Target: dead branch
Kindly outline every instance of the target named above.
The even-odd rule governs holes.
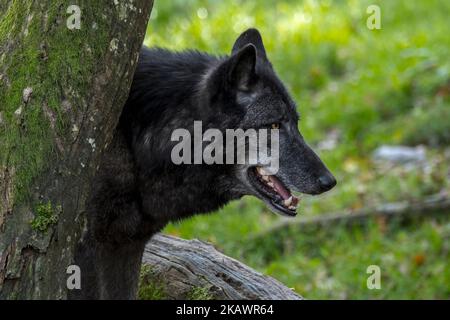
[[[185,240],[165,235],[157,235],[146,246],[143,258],[143,264],[150,266],[152,275],[151,282],[162,284],[165,296],[169,299],[187,299],[194,290],[202,288],[207,291],[209,298],[230,300],[245,299],[256,299],[279,300],[283,299],[298,300],[303,298],[273,278],[264,275],[250,268],[242,263],[219,252],[210,244],[197,240]]]
[[[264,237],[285,231],[287,228],[298,230],[320,228],[339,225],[350,226],[367,224],[373,218],[378,218],[387,220],[395,218],[405,221],[420,217],[435,216],[450,213],[450,198],[448,194],[443,193],[431,196],[421,201],[407,201],[383,204],[373,208],[366,208],[355,211],[347,211],[308,218],[296,220],[291,219],[282,221],[260,234],[254,237],[251,241],[258,241],[259,238]]]

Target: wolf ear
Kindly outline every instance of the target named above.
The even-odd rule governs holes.
[[[253,44],[256,48],[258,58],[260,58],[263,60],[267,61],[267,58],[265,49],[262,38],[258,30],[254,28],[250,28],[241,34],[237,39],[233,46],[232,50],[232,54],[236,53],[238,51],[245,46],[249,44]]]
[[[228,71],[228,80],[232,87],[242,91],[248,91],[256,75],[255,71],[256,59],[256,47],[252,44],[248,44],[242,48],[232,55],[229,62],[230,63]]]

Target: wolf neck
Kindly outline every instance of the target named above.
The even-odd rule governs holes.
[[[177,220],[194,214],[214,211],[230,200],[237,198],[237,195],[231,194],[223,184],[217,171],[202,165],[190,165],[176,166],[171,161],[171,148],[169,144],[173,130],[180,128],[190,128],[196,120],[203,120],[206,127],[209,118],[218,115],[207,104],[208,94],[206,90],[209,78],[215,67],[222,59],[197,52],[176,53],[159,49],[144,49],[141,55],[129,97],[121,118],[121,126],[136,163],[136,175],[142,202],[142,209],[149,215],[156,215],[155,220]]]

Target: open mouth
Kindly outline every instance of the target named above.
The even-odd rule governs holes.
[[[251,182],[253,186],[264,201],[269,203],[277,213],[289,216],[294,216],[298,213],[296,211],[300,199],[293,195],[290,191],[275,175],[271,175],[261,167],[256,166],[249,169],[248,174]]]

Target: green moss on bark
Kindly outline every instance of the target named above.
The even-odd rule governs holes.
[[[36,206],[35,213],[35,217],[30,223],[33,230],[41,232],[46,232],[49,227],[57,223],[59,215],[62,210],[60,205],[54,207],[49,200],[47,203],[40,203]]]
[[[13,197],[16,204],[26,198],[33,179],[50,164],[48,160],[57,150],[55,140],[59,137],[68,137],[71,121],[65,112],[62,102],[67,101],[66,106],[78,109],[80,113],[85,109],[88,101],[83,100],[91,86],[92,77],[97,69],[96,61],[107,52],[109,47],[108,36],[110,28],[106,16],[93,16],[100,11],[102,3],[94,2],[80,1],[82,26],[80,30],[67,28],[66,21],[70,14],[66,13],[68,2],[59,0],[44,2],[20,0],[12,1],[0,23],[0,59],[0,110],[3,119],[0,125],[0,168],[11,167],[15,171]],[[32,94],[24,99],[24,90],[32,90]],[[38,16],[32,12],[41,12]]]
[[[193,287],[189,293],[188,291],[187,298],[189,300],[212,300],[215,298],[211,295],[210,290],[208,287]]]
[[[159,278],[152,269],[151,266],[143,264],[141,268],[138,295],[138,299],[143,300],[161,300],[168,299],[166,291],[167,284]],[[180,298],[184,298],[190,300],[213,300],[214,298],[210,291],[210,287],[199,287],[192,287],[187,293],[183,293],[183,297],[177,297]]]
[[[154,273],[149,265],[143,265],[140,272],[140,277],[138,295],[138,299],[143,300],[162,300],[166,299],[165,287],[164,284],[155,277]]]

